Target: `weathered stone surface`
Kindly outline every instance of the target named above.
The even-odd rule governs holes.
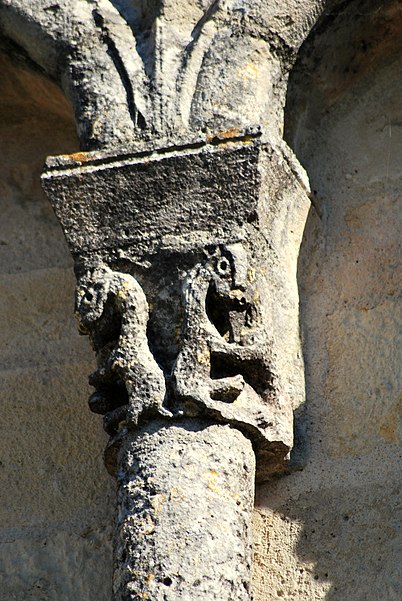
[[[67,528],[59,522],[56,528],[51,529],[16,531],[11,528],[2,532],[0,540],[0,601],[60,601],[60,599],[79,599],[92,600],[95,594],[98,599],[109,601],[111,590],[112,566],[109,558],[110,551],[110,524],[76,524]]]
[[[0,391],[5,419],[2,427],[1,482],[1,504],[0,527],[29,527],[36,524],[82,520],[96,514],[103,517],[108,514],[108,504],[112,500],[113,488],[103,477],[101,452],[97,452],[97,445],[105,443],[95,417],[86,419],[86,408],[82,402],[82,392],[88,365],[52,366],[40,369],[22,370],[15,372],[2,372],[0,378]],[[29,512],[23,510],[29,506]],[[28,486],[22,485],[27,480]]]
[[[256,601],[273,601],[279,599],[312,599],[342,601],[346,598],[358,601],[365,599],[387,601],[400,599],[402,578],[400,561],[401,547],[400,525],[401,521],[400,446],[378,443],[375,451],[354,456],[330,458],[314,453],[314,463],[310,463],[302,474],[295,474],[257,490],[254,535],[254,571],[253,590]]]
[[[304,219],[309,204],[302,171],[290,155],[247,136],[236,141],[221,141],[124,157],[114,161],[97,153],[71,160],[52,161],[42,181],[64,228],[70,247],[76,257],[79,282],[77,308],[83,329],[89,331],[99,360],[98,372],[91,379],[99,391],[90,404],[108,407],[104,399],[111,396],[105,429],[113,435],[120,429],[162,411],[172,417],[204,415],[237,426],[251,437],[263,460],[257,464],[262,478],[283,469],[293,441],[293,407],[299,405],[303,397],[303,377],[298,345],[295,241],[300,240]],[[147,300],[153,310],[148,327]],[[124,386],[129,399],[116,390]],[[127,403],[128,413],[118,407]],[[280,311],[275,307],[281,298]]]
[[[118,481],[118,496],[119,508],[116,525],[114,591],[116,601],[147,598],[157,601],[211,601],[221,599],[244,601],[250,598],[251,530],[255,465],[255,459],[251,443],[239,432],[227,426],[209,425],[206,421],[186,420],[176,426],[157,420],[125,439],[120,454]]]
[[[114,485],[103,466],[102,451],[106,438],[95,416],[89,416],[83,394],[90,393],[86,375],[91,370],[92,358],[88,342],[77,334],[73,311],[74,282],[71,258],[59,225],[40,186],[39,176],[47,154],[77,150],[77,142],[73,120],[68,104],[56,84],[21,63],[12,62],[2,55],[0,83],[0,293],[0,406],[0,601],[53,601],[68,600],[93,601],[94,591],[98,600],[109,601],[111,592]]]
[[[288,138],[309,173],[321,219],[313,208],[309,215],[299,265],[299,275],[307,389],[306,437],[308,458],[304,471],[257,489],[258,520],[255,535],[256,544],[255,595],[258,601],[285,599],[354,600],[396,600],[402,598],[401,547],[401,381],[401,227],[401,103],[401,6],[396,2],[348,3],[336,20],[332,14],[302,52],[289,93]]]
[[[38,269],[71,267],[72,263],[56,220],[40,186],[40,176],[47,153],[74,151],[78,146],[71,110],[57,85],[39,73],[35,73],[23,62],[13,62],[1,51],[0,56],[1,77],[0,82],[0,150],[2,158],[0,169],[0,188],[1,206],[0,233],[1,273],[13,273]]]
[[[74,279],[71,269],[54,269],[39,269],[10,274],[0,275],[0,298],[3,309],[0,315],[0,331],[5,332],[11,331],[13,335],[5,336],[0,349],[0,359],[1,369],[7,371],[26,368],[51,369],[61,363],[90,363],[88,355],[89,345],[77,336],[75,322],[71,315],[73,308],[73,300],[69,297],[74,289]],[[35,260],[32,254],[28,260]],[[10,266],[6,263],[6,270]],[[21,268],[25,265],[20,263]]]
[[[192,454],[199,445],[206,448],[199,457],[196,473],[212,471],[228,473],[242,455],[250,437],[257,454],[258,477],[262,480],[285,470],[293,439],[293,408],[303,397],[303,373],[298,347],[295,239],[299,242],[309,201],[303,172],[287,148],[261,144],[258,137],[248,134],[229,140],[219,138],[190,145],[118,157],[87,153],[51,160],[42,182],[58,215],[75,258],[78,281],[76,305],[82,332],[90,335],[99,365],[89,380],[97,389],[88,402],[93,411],[104,414],[104,427],[111,437],[106,453],[106,465],[121,484],[117,511],[124,516],[115,538],[115,600],[139,599],[149,593],[155,598],[249,599],[248,533],[236,525],[237,511],[226,509],[228,549],[238,549],[239,567],[232,569],[232,554],[217,563],[213,558],[226,553],[215,530],[203,480],[198,495],[192,484],[187,519],[193,520],[191,507],[197,507],[201,531],[192,545],[183,547],[183,531],[172,532],[182,520],[181,507],[172,503],[166,520],[156,527],[149,511],[154,495],[167,497],[167,489],[182,488],[183,471],[158,460],[181,442],[189,418],[197,418],[197,429],[215,419],[216,438],[204,441],[204,431],[187,439]],[[255,472],[241,462],[237,485],[245,499],[251,488]],[[148,435],[141,428],[154,428],[162,416],[165,421],[148,450]],[[138,461],[144,466],[137,485],[132,482]],[[152,527],[144,538],[141,533],[151,519]],[[238,429],[235,442],[228,425]],[[201,548],[208,556],[200,560]]]
[[[389,1],[380,13],[374,4],[365,2],[366,12],[359,11],[356,25],[352,29],[348,17],[354,14],[352,8],[334,24],[334,31],[329,31],[324,40],[320,34],[315,40],[320,56],[334,37],[338,43],[343,39],[344,52],[339,55],[340,66],[334,73],[334,81],[328,78],[324,91],[320,86],[311,98],[311,113],[304,122],[307,132],[319,121],[316,141],[307,134],[304,143],[296,134],[294,141],[310,172],[322,214],[322,220],[310,219],[301,265],[304,273],[300,288],[305,298],[301,307],[310,326],[308,334],[310,344],[307,366],[315,365],[314,398],[321,396],[327,400],[320,407],[321,438],[331,455],[358,454],[375,448],[387,436],[385,423],[390,424],[396,435],[387,440],[400,443],[400,398],[400,326],[401,322],[400,283],[401,256],[400,250],[401,194],[400,186],[401,170],[400,153],[402,140],[399,122],[401,111],[398,100],[402,87],[397,75],[402,63],[400,36],[402,21],[399,6]],[[351,46],[360,34],[371,31],[371,52],[356,54],[356,75],[352,78],[342,68],[350,58]],[[384,44],[380,33],[389,26],[390,39]],[[337,85],[338,97],[335,103],[331,87]],[[325,54],[321,69],[326,72],[328,59]],[[399,53],[392,46],[392,38],[399,44]],[[337,436],[332,433],[332,423],[337,423]],[[307,93],[299,86],[299,94]]]
[[[117,0],[61,0],[53,5],[45,0],[3,0],[0,6],[1,31],[27,53],[29,57],[49,75],[60,82],[74,109],[82,147],[86,149],[122,146],[158,137],[165,141],[186,142],[201,130],[210,134],[234,128],[243,129],[255,124],[262,125],[268,138],[280,141],[288,72],[295,58],[297,50],[324,6],[338,5],[341,1],[306,0],[302,3],[291,0],[269,3],[264,0],[226,0],[222,2],[154,0],[150,2]]]
[[[109,148],[109,163],[117,146],[134,144],[135,151],[144,151],[153,137],[153,149],[238,135],[240,131],[261,124],[261,141],[276,148],[267,185],[261,196],[270,200],[269,211],[259,213],[261,229],[255,244],[250,221],[246,237],[232,238],[232,227],[221,235],[211,228],[212,249],[204,234],[192,236],[193,228],[179,243],[173,238],[151,248],[147,256],[130,228],[125,242],[123,229],[111,253],[88,236],[88,247],[76,269],[80,282],[79,308],[84,294],[100,294],[93,306],[90,297],[82,313],[87,329],[91,329],[91,311],[98,322],[91,330],[99,360],[98,372],[117,374],[112,391],[99,389],[99,373],[93,379],[99,392],[90,400],[92,408],[104,413],[115,402],[117,412],[107,415],[105,425],[113,434],[164,411],[178,418],[183,406],[207,417],[234,424],[230,400],[249,384],[241,372],[211,377],[212,362],[194,341],[204,339],[216,350],[216,332],[208,329],[212,325],[229,337],[256,303],[245,294],[242,310],[231,311],[234,292],[240,289],[215,273],[222,257],[240,274],[242,265],[265,265],[255,273],[264,310],[262,339],[269,340],[269,365],[282,380],[278,384],[288,406],[299,407],[304,398],[299,350],[295,266],[307,200],[294,180],[294,165],[281,144],[282,110],[289,71],[297,48],[324,4],[331,14],[320,25],[319,33],[333,23],[335,35],[327,37],[329,53],[324,58],[326,45],[306,51],[307,68],[300,71],[307,91],[293,110],[294,124],[292,141],[308,167],[318,194],[313,198],[321,219],[310,217],[305,256],[300,265],[304,302],[303,322],[310,326],[306,335],[309,405],[308,436],[311,440],[309,469],[260,490],[262,542],[257,538],[257,597],[345,599],[400,598],[400,574],[393,558],[400,555],[398,534],[399,486],[394,484],[400,437],[398,381],[395,377],[400,361],[395,350],[400,322],[396,300],[400,154],[393,144],[398,141],[400,92],[388,80],[399,82],[400,8],[396,2],[60,2],[56,7],[44,3],[4,2],[1,7],[2,29],[62,84],[74,104],[83,148]],[[118,317],[130,315],[122,327],[136,334],[146,358],[146,371],[162,382],[151,401],[134,398],[138,384],[144,381],[144,372],[129,363],[137,359],[133,336],[123,341]],[[243,344],[232,342],[231,361],[247,363]],[[230,328],[218,321],[213,307],[225,301],[223,314],[230,313]],[[161,399],[163,371],[168,396],[176,394],[180,402],[170,404]],[[374,66],[385,76],[366,94]],[[119,382],[138,377],[127,396]],[[209,312],[202,309],[211,286],[214,293]],[[76,167],[84,170],[88,155],[75,156]],[[107,211],[92,223],[103,227],[110,216]],[[159,225],[170,231],[170,209]],[[264,236],[269,253],[259,254],[259,243]],[[131,416],[119,402],[130,397]],[[352,35],[344,37],[342,15]],[[102,351],[98,343],[108,337],[109,346]],[[321,111],[311,93],[316,86]],[[248,294],[257,291],[256,284],[245,287]],[[125,226],[133,219],[132,205]],[[199,221],[211,215],[198,212]],[[271,465],[259,456],[259,465]]]
[[[65,233],[70,249],[75,256],[93,254],[102,250],[108,257],[116,249],[126,249],[132,259],[152,255],[167,247],[173,250],[178,246],[177,238],[189,244],[199,239],[198,246],[238,240],[242,235],[241,228],[248,222],[256,222],[261,175],[258,166],[259,149],[251,136],[230,143],[216,140],[214,144],[199,142],[187,147],[159,149],[154,152],[118,156],[113,158],[96,153],[79,153],[71,158],[58,161],[54,158],[50,160],[50,169],[42,178],[45,189],[52,199],[53,205]]]

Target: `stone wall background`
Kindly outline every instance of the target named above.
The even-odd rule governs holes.
[[[60,90],[52,83],[20,62],[11,62],[2,55],[0,59],[0,238],[0,396],[1,400],[0,441],[0,601],[110,600],[112,567],[110,543],[114,500],[113,482],[103,466],[102,454],[106,441],[99,418],[89,412],[85,400],[89,388],[86,377],[92,370],[93,355],[86,338],[78,335],[73,313],[75,284],[71,258],[61,230],[40,186],[39,178],[46,155],[75,151],[78,145],[72,114]]]
[[[401,399],[400,395],[401,311],[399,302],[402,144],[401,21],[391,2],[384,2],[380,20],[368,22],[365,14],[345,13],[306,43],[292,77],[287,113],[287,139],[310,175],[318,209],[310,211],[299,263],[302,329],[306,364],[307,404],[299,413],[303,434],[304,470],[258,487],[255,517],[254,600],[293,599],[351,601],[396,601],[402,597],[401,548]],[[78,337],[73,316],[74,282],[72,264],[62,233],[40,188],[39,177],[45,155],[77,150],[72,115],[59,90],[37,73],[2,57],[0,85],[0,286],[1,308],[0,383],[2,410],[0,448],[0,601],[109,600],[111,584],[111,531],[113,520],[113,484],[102,464],[105,441],[99,417],[90,414],[86,406],[87,375],[92,369],[92,353],[85,338]]]
[[[388,2],[381,7],[366,2],[357,13],[353,5],[332,23],[318,31],[303,48],[290,85],[287,112],[287,139],[308,172],[321,218],[313,207],[308,218],[299,264],[299,285],[301,300],[301,318],[306,366],[307,400],[304,417],[306,465],[303,471],[258,488],[255,521],[255,577],[256,601],[269,601],[277,599],[356,601],[395,601],[402,598],[401,473],[402,428],[401,419],[402,313],[401,309],[402,137],[402,60],[401,37],[402,11]]]

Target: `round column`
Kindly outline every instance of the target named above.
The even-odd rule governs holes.
[[[226,425],[219,425],[188,419],[174,424],[161,421],[155,421],[128,435],[119,453],[118,488],[118,511],[115,541],[114,601],[150,600],[158,601],[248,601],[250,597],[251,547],[251,518],[254,496],[255,458],[251,443],[241,432]]]

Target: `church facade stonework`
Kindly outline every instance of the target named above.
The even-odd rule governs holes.
[[[381,463],[401,448],[398,352],[398,235],[394,225],[400,215],[400,150],[388,140],[399,136],[396,93],[384,94],[383,113],[376,102],[384,73],[397,89],[402,11],[397,2],[309,0],[305,2],[191,1],[67,0],[53,4],[44,1],[4,0],[0,5],[4,53],[23,67],[58,82],[72,107],[80,147],[73,152],[47,157],[41,183],[61,226],[74,262],[78,331],[89,337],[97,363],[89,378],[91,411],[101,415],[108,437],[103,461],[118,485],[115,513],[109,515],[113,555],[109,553],[109,584],[97,590],[97,577],[85,578],[85,567],[67,569],[62,578],[43,575],[46,558],[22,570],[3,563],[10,576],[7,598],[108,598],[110,587],[114,601],[157,600],[344,599],[396,599],[402,588],[402,576],[397,565],[399,491],[386,500],[380,496]],[[387,537],[377,539],[367,565],[360,555],[352,579],[342,586],[342,570],[333,564],[338,555],[348,575],[347,540],[354,548],[363,530],[370,540],[379,523],[387,523]],[[378,554],[377,573],[387,554],[383,575],[367,593],[365,573]],[[357,515],[352,481],[362,488],[372,468],[372,485]],[[368,140],[365,150],[349,141],[339,156],[339,145],[354,126],[356,136]],[[356,524],[376,507],[380,515],[371,528]],[[363,251],[361,238],[374,228],[372,256]],[[46,527],[31,524],[32,539],[45,536]],[[375,290],[371,282],[385,270],[384,283]],[[365,263],[365,276],[349,267],[353,264]],[[338,504],[338,491],[349,491]],[[363,103],[356,114],[354,98]],[[377,376],[367,377],[364,364]],[[11,528],[6,536],[22,536]]]

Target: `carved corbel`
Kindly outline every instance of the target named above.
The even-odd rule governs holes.
[[[43,183],[61,223],[75,260],[77,280],[77,310],[81,331],[90,335],[99,365],[89,381],[96,389],[89,402],[91,410],[104,415],[104,426],[111,438],[106,453],[106,465],[119,481],[119,502],[115,551],[115,599],[249,599],[250,527],[254,473],[251,444],[257,457],[257,477],[264,479],[286,469],[293,438],[293,408],[303,397],[303,374],[297,329],[298,313],[295,273],[297,251],[309,203],[301,169],[286,151],[262,143],[256,134],[225,140],[198,141],[182,148],[157,149],[149,153],[115,156],[97,153],[49,160]],[[160,448],[169,456],[169,446],[178,441],[181,458],[189,452],[184,446],[187,435],[203,448],[191,485],[174,461],[161,461]],[[201,503],[190,488],[201,486],[205,507],[199,531],[203,535],[194,547],[183,544],[178,516],[190,531]],[[224,503],[228,523],[218,536],[211,522],[212,502]],[[186,514],[184,518],[172,493],[178,486],[185,498]],[[231,575],[224,578],[216,565],[227,548],[226,566]],[[215,558],[213,568],[200,559],[200,544]],[[211,478],[222,478],[223,488],[211,484]],[[228,527],[234,539],[228,542]],[[242,568],[236,567],[242,555]]]

